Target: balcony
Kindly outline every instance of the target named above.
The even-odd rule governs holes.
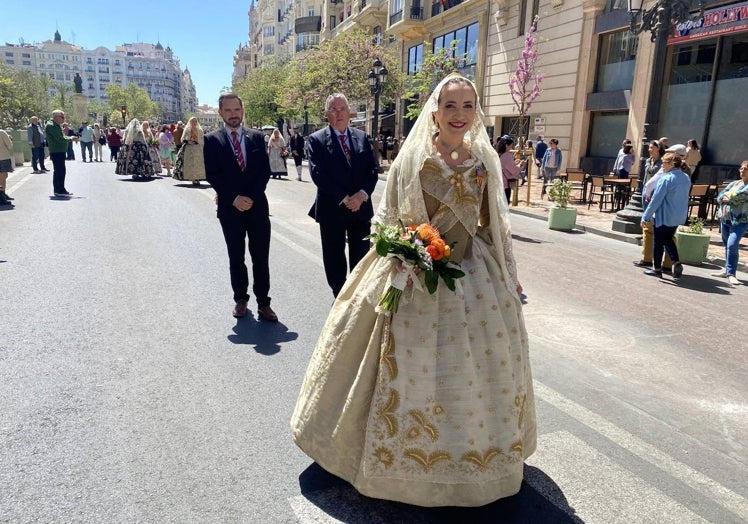
[[[412,1],[404,10],[391,14],[389,20],[388,33],[394,36],[398,36],[405,39],[411,39],[423,37],[425,35],[424,14],[424,10],[419,1]]]
[[[459,5],[462,3],[462,0],[445,0],[441,2],[439,1],[433,3],[431,11],[431,17],[435,17],[441,13]]]
[[[387,18],[388,2],[381,0],[360,0],[360,2],[355,2],[353,5],[352,21],[362,27],[369,27],[384,26],[387,22]]]

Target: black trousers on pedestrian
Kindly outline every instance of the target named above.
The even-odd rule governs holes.
[[[66,167],[65,163],[66,157],[66,152],[60,153],[50,153],[50,158],[53,165],[53,193],[66,193],[67,191],[65,187]]]
[[[32,154],[32,162],[33,170],[37,171],[46,169],[44,163],[44,145],[40,146],[31,148]]]
[[[674,237],[678,226],[654,226],[654,240],[653,255],[654,269],[661,270],[664,251],[667,251],[673,264],[679,261],[679,258]]]
[[[347,277],[348,269],[353,270],[357,264],[366,254],[371,246],[367,237],[370,233],[370,223],[352,217],[345,221],[320,223],[320,229],[324,267],[327,281],[332,290],[335,297],[337,297],[344,284]],[[346,263],[345,246],[347,241],[348,247],[348,263]]]
[[[254,215],[250,210],[241,214],[233,213],[229,217],[219,218],[228,251],[231,283],[234,301],[245,300],[249,299],[248,290],[249,284],[247,268],[245,262],[245,253],[248,248],[251,259],[253,278],[253,291],[259,307],[269,305],[272,299],[268,296],[270,285],[269,262],[269,253],[271,229],[269,216],[260,214]]]
[[[116,161],[120,148],[120,146],[109,146],[110,150],[110,161]]]

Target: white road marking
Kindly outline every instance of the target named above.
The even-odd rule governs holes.
[[[728,510],[748,520],[748,500],[703,474],[669,456],[654,446],[643,441],[627,431],[616,426],[604,418],[596,414],[536,380],[534,384],[536,395],[544,401],[548,403],[647,462],[661,469],[666,473],[706,496],[711,500]]]
[[[527,460],[527,464],[538,468],[543,474],[530,474],[524,480],[552,503],[568,514],[577,516],[586,524],[633,523],[655,522],[662,524],[702,523],[707,521],[644,480],[632,473],[577,437],[565,431],[541,435],[538,442],[538,452]],[[549,479],[559,489],[549,489]]]
[[[11,180],[9,177],[7,191],[9,194],[14,192],[26,183],[30,179],[35,175],[30,172],[17,181]]]

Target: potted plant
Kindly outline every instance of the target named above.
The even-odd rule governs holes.
[[[572,184],[557,177],[552,183],[548,191],[550,200],[554,201],[554,206],[549,210],[548,221],[548,227],[555,230],[568,231],[572,230],[575,226],[577,210],[572,207],[567,207],[569,203],[572,188]]]
[[[710,235],[703,232],[704,220],[697,217],[690,217],[688,226],[680,226],[676,232],[675,237],[679,257],[681,262],[692,264],[700,264],[706,261],[710,239]]]

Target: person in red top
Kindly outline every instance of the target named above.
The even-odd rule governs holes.
[[[108,132],[106,137],[107,141],[110,151],[110,161],[116,161],[118,154],[122,144],[122,139],[116,127],[111,127]]]

